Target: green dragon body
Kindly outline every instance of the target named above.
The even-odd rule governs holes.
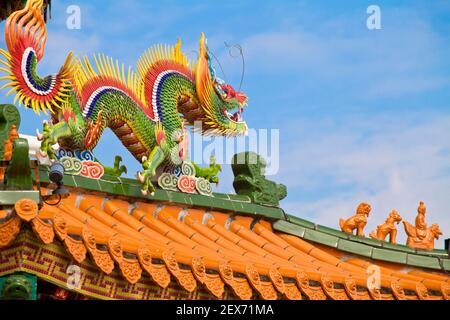
[[[176,166],[186,159],[188,146],[186,126],[199,122],[203,133],[221,135],[240,135],[246,133],[247,125],[240,117],[248,97],[215,78],[204,34],[200,40],[200,53],[197,63],[190,62],[180,50],[181,41],[174,46],[157,46],[143,54],[137,65],[138,72],[128,71],[116,61],[103,55],[94,56],[94,66],[88,58],[73,59],[71,53],[57,75],[42,77],[37,76],[36,67],[43,56],[46,36],[45,22],[42,18],[42,0],[28,0],[24,9],[14,13],[8,18],[5,29],[5,38],[9,52],[0,49],[0,53],[4,58],[0,63],[7,67],[0,69],[8,74],[1,79],[10,81],[2,88],[11,87],[9,93],[16,92],[15,100],[36,111],[52,111],[51,122],[45,122],[43,132],[38,134],[42,152],[54,158],[51,146],[56,143],[67,148],[92,150],[97,144],[104,130],[110,128],[137,160],[143,164],[143,171],[137,174],[143,185],[142,192],[153,192],[154,188],[150,180],[156,173],[156,169],[163,165]],[[233,114],[229,112],[235,109],[239,110]]]

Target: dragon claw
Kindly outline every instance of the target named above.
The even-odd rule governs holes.
[[[43,133],[42,135],[38,129],[36,129],[36,134],[38,141],[42,141],[44,138]]]
[[[145,183],[145,179],[143,175],[139,172],[137,172],[136,176],[139,181],[143,184]]]

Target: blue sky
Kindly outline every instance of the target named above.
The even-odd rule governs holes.
[[[368,201],[374,207],[366,229],[366,235],[386,218],[391,209],[396,208],[405,220],[412,222],[416,215],[418,202],[424,199],[428,208],[428,223],[439,222],[445,238],[450,236],[450,64],[450,3],[446,1],[227,1],[55,1],[52,5],[52,17],[48,25],[48,38],[45,56],[39,68],[42,75],[56,72],[70,49],[80,55],[102,52],[133,67],[144,50],[156,43],[174,43],[179,36],[187,53],[194,58],[200,32],[206,32],[211,50],[220,58],[229,82],[238,87],[241,75],[241,61],[230,57],[224,43],[239,44],[243,47],[246,65],[243,89],[249,97],[249,106],[243,115],[251,128],[280,129],[280,172],[270,178],[288,185],[288,196],[281,204],[287,212],[337,229],[339,217],[351,216],[359,202]],[[139,169],[139,165],[129,156],[113,134],[107,132],[94,152],[105,164],[112,164],[115,154],[121,153],[132,174]],[[44,118],[22,108],[22,133],[33,134]],[[81,30],[66,29],[67,8],[71,3],[81,7]],[[367,30],[367,6],[375,4],[381,8],[381,30]],[[226,167],[218,190],[225,193],[232,190],[232,172]],[[405,241],[404,230],[399,225],[399,242]],[[11,102],[10,98],[1,92],[2,101]],[[441,238],[437,246],[444,246]],[[1,38],[1,48],[6,46]]]

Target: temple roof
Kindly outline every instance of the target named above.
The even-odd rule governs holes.
[[[18,137],[16,129],[20,122],[16,109],[11,107],[7,114],[10,121],[0,129],[7,136],[1,153],[3,160],[0,166],[0,240],[0,276],[20,271],[31,273],[42,279],[89,297],[105,299],[159,299],[174,298],[193,299],[229,298],[296,299],[450,299],[450,257],[444,250],[421,250],[364,237],[358,237],[287,214],[280,206],[255,203],[257,199],[244,195],[214,193],[210,196],[157,189],[154,195],[142,195],[140,181],[103,174],[90,177],[66,172],[62,176],[65,198],[47,198],[55,192],[57,185],[50,180],[50,167],[29,159],[28,139]],[[69,285],[71,277],[70,272],[75,266],[80,274],[78,286]],[[379,286],[373,285],[374,277],[379,280]]]
[[[159,190],[154,196],[142,196],[137,181],[106,176],[99,180],[65,174],[64,185],[70,189],[70,196],[56,205],[44,204],[40,210],[26,205],[26,199],[32,200],[37,191],[13,191],[18,200],[13,211],[1,211],[1,231],[9,230],[9,237],[2,237],[2,247],[10,246],[23,228],[29,225],[42,242],[42,246],[61,243],[66,253],[79,264],[88,260],[107,276],[117,266],[121,277],[130,283],[139,285],[146,276],[162,288],[168,287],[171,277],[187,292],[192,292],[201,285],[213,296],[221,298],[226,288],[239,298],[248,299],[255,295],[267,299],[285,298],[334,299],[448,299],[450,292],[449,278],[443,271],[450,270],[450,258],[441,250],[423,251],[366,238],[355,237],[284,213],[282,209],[252,204],[243,196],[216,194],[212,197]],[[381,291],[368,288],[366,270],[371,264],[381,267]],[[48,180],[47,167],[40,166],[38,170],[42,194],[50,192],[53,187]],[[101,298],[119,298],[112,294],[81,287],[79,291],[86,295]]]

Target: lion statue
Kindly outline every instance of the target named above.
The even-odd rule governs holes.
[[[385,223],[377,226],[377,232],[373,231],[370,233],[370,237],[374,239],[381,240],[385,240],[388,234],[390,237],[390,243],[395,244],[396,244],[396,240],[397,230],[395,223],[399,224],[402,220],[402,218],[396,210],[392,210],[385,222]]]
[[[357,229],[357,236],[364,236],[363,230],[367,223],[367,218],[371,211],[371,206],[366,203],[360,203],[356,210],[356,214],[346,220],[342,219],[339,220],[339,224],[342,231],[349,234],[353,234],[353,230]]]

